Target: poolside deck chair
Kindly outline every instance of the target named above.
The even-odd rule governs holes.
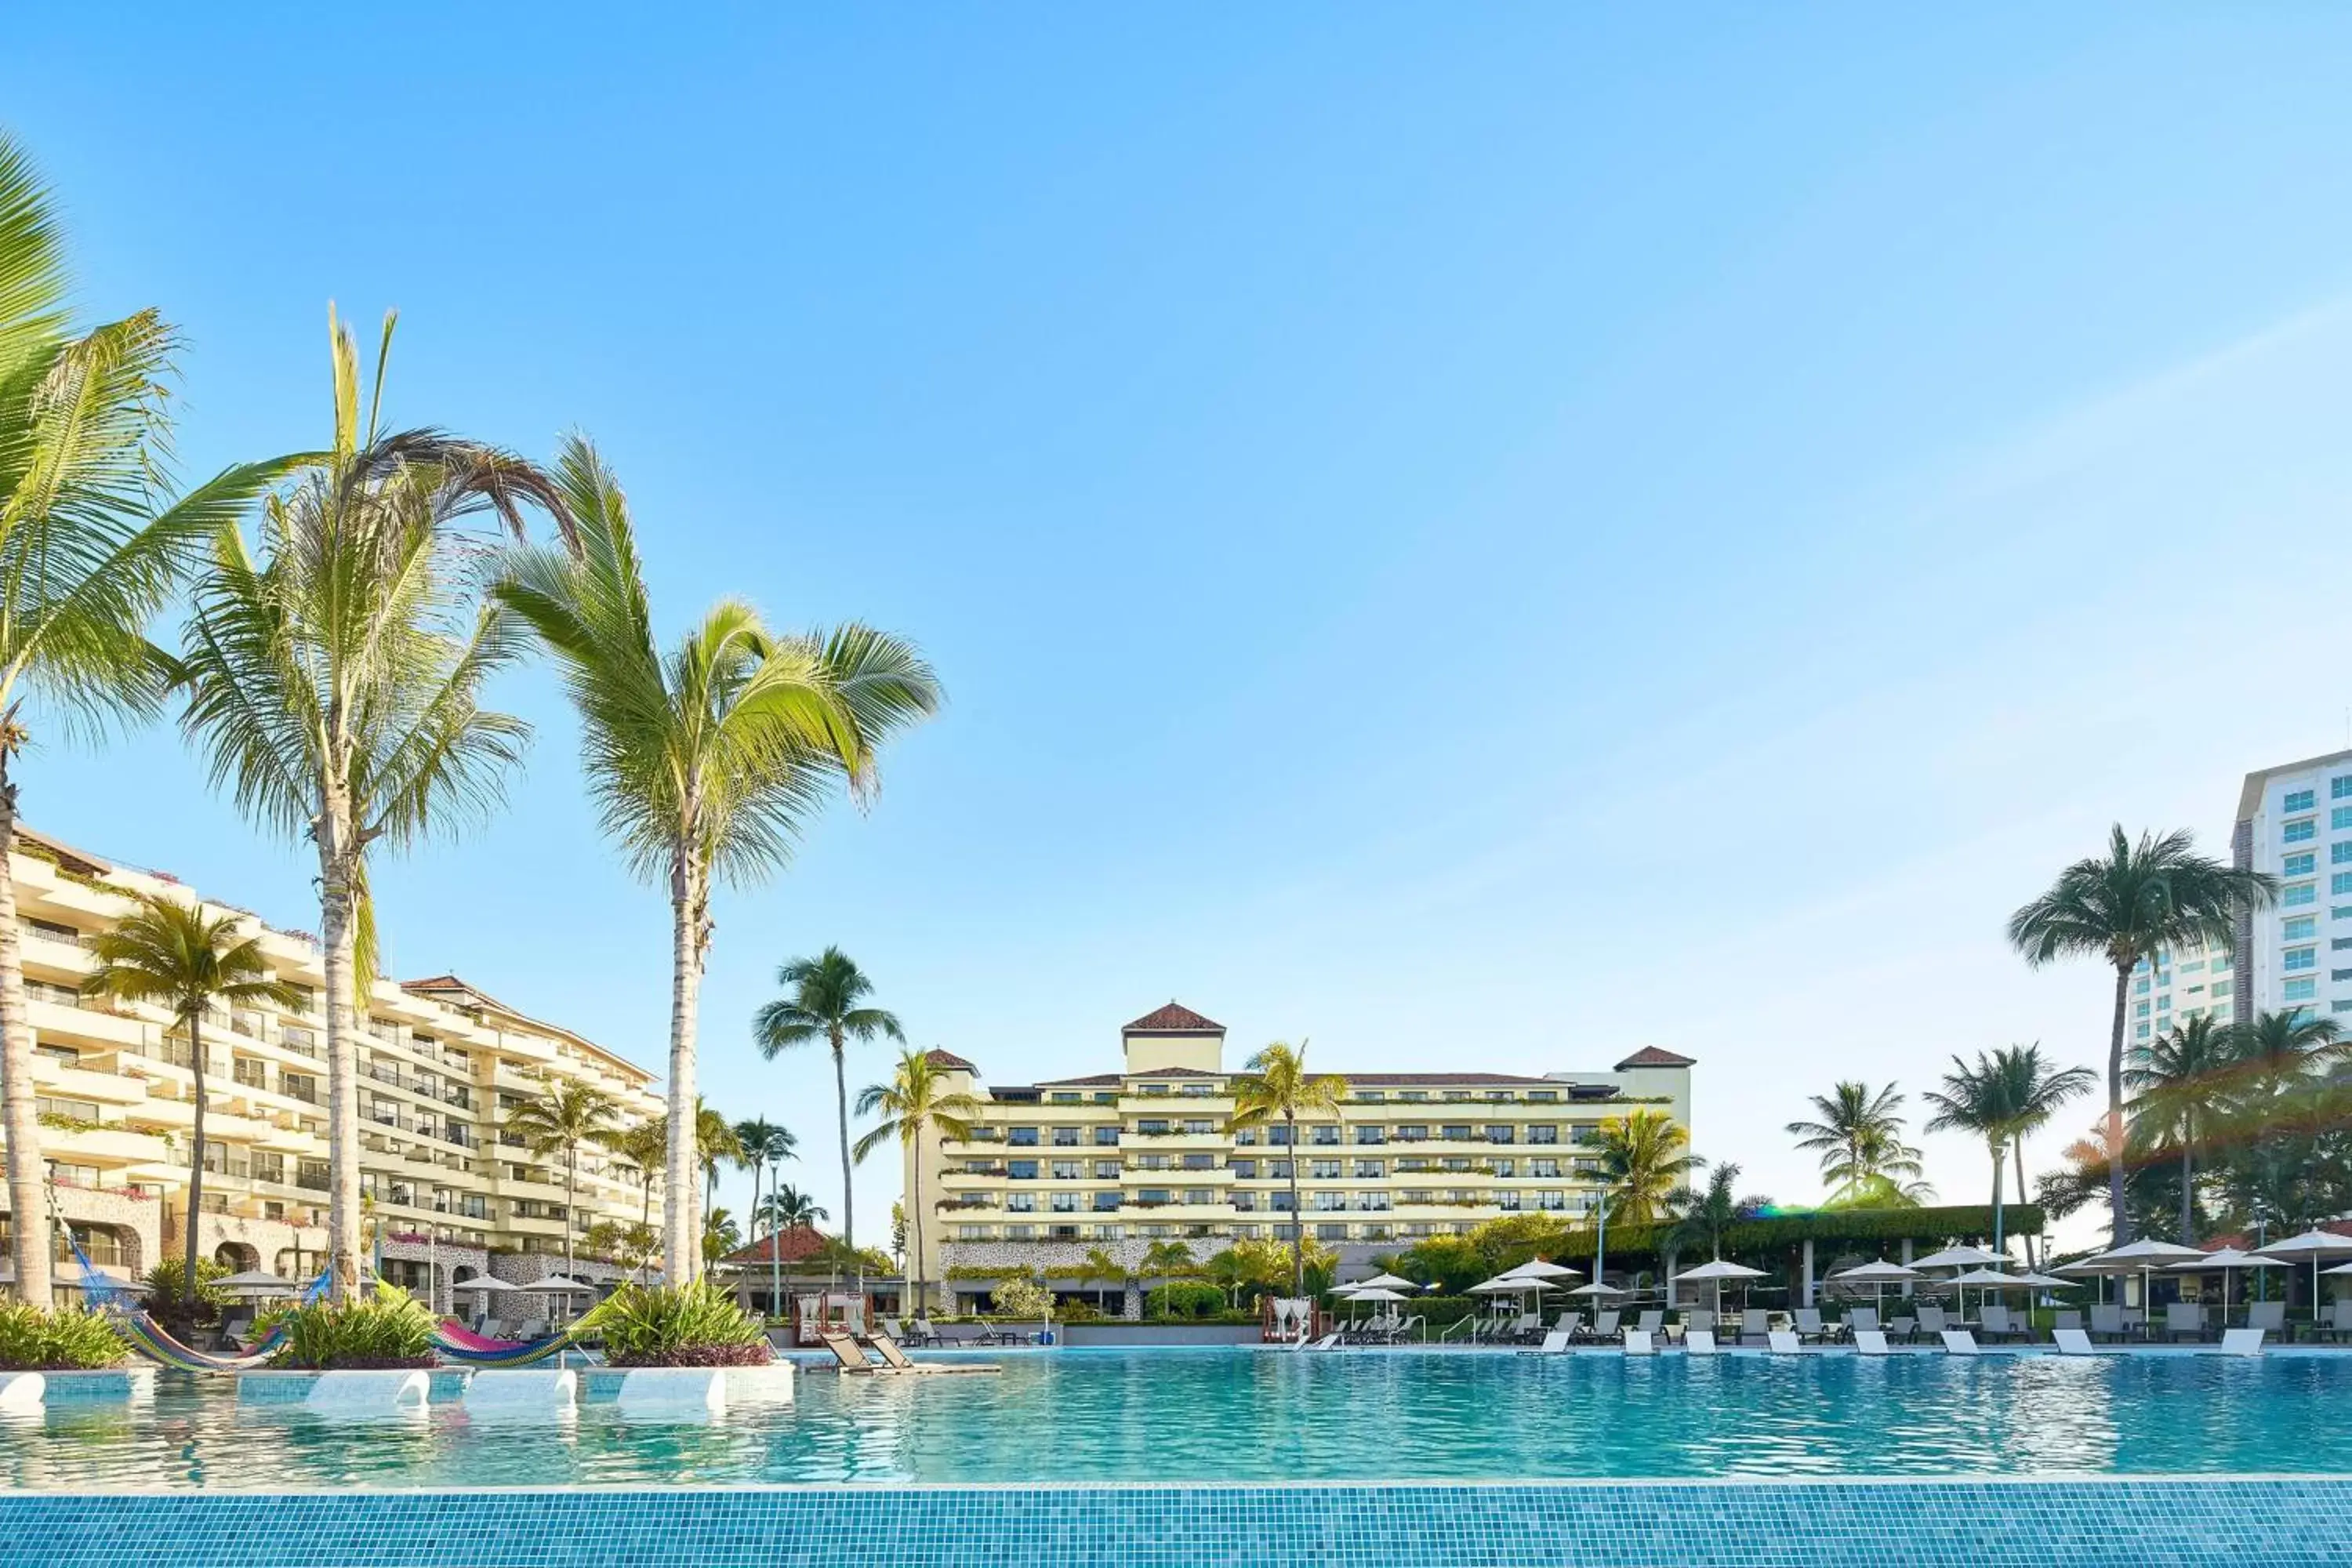
[[[2080,1310],[2071,1309],[2060,1309],[2053,1312],[2053,1329],[2064,1329],[2081,1331],[2084,1327],[2084,1315]]]
[[[2122,1307],[2117,1304],[2097,1304],[2090,1308],[2090,1332],[2093,1337],[2113,1340],[2123,1338],[2126,1330]]]
[[[1987,1339],[2016,1337],[2026,1332],[2007,1306],[1988,1302],[1979,1309],[1980,1331]]]
[[[1653,1309],[1640,1311],[1635,1326],[1643,1332],[1655,1335],[1662,1331],[1664,1315],[1664,1310]]]
[[[1919,1332],[1929,1334],[1940,1334],[1946,1331],[1949,1326],[1949,1316],[1946,1309],[1938,1306],[1924,1305],[1916,1310]]]
[[[1856,1328],[1853,1333],[1853,1345],[1857,1354],[1864,1356],[1885,1356],[1890,1354],[1885,1333],[1879,1330]]]
[[[1547,1333],[1541,1344],[1537,1347],[1519,1350],[1517,1353],[1523,1355],[1556,1355],[1567,1353],[1571,1334],[1569,1330],[1556,1329]]]
[[[1568,1334],[1571,1339],[1580,1332],[1583,1322],[1583,1314],[1579,1311],[1563,1311],[1557,1316],[1552,1331]]]
[[[2200,1341],[2204,1335],[2203,1310],[2199,1303],[2177,1301],[2166,1305],[2165,1330],[2167,1341],[2176,1341],[2184,1336]]]
[[[2063,1356],[2090,1356],[2097,1353],[2086,1331],[2077,1327],[2061,1327],[2053,1330],[2053,1342],[2059,1354]]]
[[[1834,1336],[1840,1328],[1837,1324],[1825,1322],[1819,1308],[1801,1308],[1794,1310],[1792,1317],[1795,1331],[1801,1340],[1825,1341]]]
[[[1655,1345],[1649,1332],[1639,1329],[1622,1330],[1623,1353],[1629,1356],[1647,1356],[1655,1354]]]
[[[1769,1310],[1750,1308],[1743,1310],[1740,1317],[1738,1334],[1739,1342],[1746,1344],[1749,1340],[1766,1338],[1771,1331]]]
[[[867,1357],[864,1350],[845,1332],[834,1329],[820,1331],[819,1342],[836,1360],[838,1371],[845,1374],[877,1374],[885,1369]]]
[[[1801,1352],[1801,1342],[1799,1334],[1793,1331],[1775,1330],[1767,1331],[1767,1340],[1770,1353],[1777,1355],[1793,1355]]]
[[[1310,1342],[1302,1342],[1302,1348],[1310,1351],[1332,1351],[1341,1348],[1342,1335],[1339,1332],[1335,1331],[1327,1334],[1320,1339]]]
[[[1682,1313],[1681,1325],[1686,1334],[1693,1330],[1713,1333],[1717,1326],[1717,1315],[1710,1310],[1694,1309]]]
[[[1714,1356],[1719,1352],[1715,1334],[1710,1330],[1699,1329],[1686,1331],[1684,1336],[1684,1346],[1686,1353],[1695,1356]]]
[[[1866,1331],[1875,1332],[1883,1331],[1879,1310],[1875,1307],[1855,1306],[1848,1310],[1844,1321],[1846,1329],[1851,1334]]]
[[[2260,1356],[2263,1354],[2264,1330],[2251,1328],[2233,1328],[2223,1331],[2219,1353],[2235,1356]]]
[[[1973,1357],[1979,1354],[1979,1347],[1971,1331],[1964,1329],[1947,1329],[1939,1331],[1946,1352],[1950,1355]]]
[[[895,1373],[926,1375],[1001,1375],[1002,1367],[993,1363],[916,1363],[908,1357],[894,1338],[887,1331],[879,1329],[867,1339],[867,1346],[889,1370]]]
[[[2283,1336],[2285,1331],[2285,1301],[2266,1301],[2248,1303],[2248,1326]]]
[[[1618,1310],[1603,1310],[1596,1312],[1592,1327],[1589,1334],[1582,1336],[1593,1342],[1614,1342],[1617,1336],[1621,1314]]]
[[[1889,1321],[1886,1331],[1889,1339],[1899,1339],[1907,1343],[1915,1340],[1917,1331],[1917,1319],[1910,1315],[1897,1315]]]
[[[2315,1319],[2314,1327],[2315,1337],[2340,1340],[2352,1335],[2352,1299],[2340,1299],[2332,1303],[2330,1313]]]

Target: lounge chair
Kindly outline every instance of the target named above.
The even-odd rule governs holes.
[[[2221,1339],[2220,1353],[2235,1356],[2261,1356],[2263,1352],[2264,1330],[2252,1328],[2231,1328],[2224,1331]]]
[[[1949,1326],[1948,1313],[1946,1309],[1937,1306],[1923,1305],[1917,1309],[1917,1323],[1919,1331],[1927,1334],[1942,1334]]]
[[[1565,1311],[1559,1314],[1553,1326],[1553,1331],[1565,1334],[1572,1338],[1580,1333],[1583,1321],[1582,1313],[1574,1311]]]
[[[2005,1305],[1986,1302],[1979,1310],[1980,1331],[1987,1339],[2016,1337],[2026,1332]]]
[[[1795,1331],[1800,1338],[1819,1342],[1833,1337],[1839,1331],[1839,1325],[1825,1322],[1819,1308],[1799,1308],[1792,1313]]]
[[[2097,1353],[2086,1331],[2078,1327],[2053,1328],[2053,1336],[2058,1353],[2063,1356],[2090,1356]]]
[[[1662,1331],[1664,1314],[1663,1310],[1643,1310],[1638,1316],[1636,1327],[1645,1333],[1655,1335]]]
[[[2266,1300],[2248,1303],[2248,1326],[2284,1337],[2286,1302]]]
[[[1875,1307],[1855,1306],[1848,1310],[1843,1323],[1848,1332],[1873,1331],[1883,1331],[1879,1311]]]
[[[1335,1331],[1327,1334],[1320,1339],[1311,1342],[1302,1342],[1302,1348],[1310,1351],[1331,1351],[1340,1348],[1342,1338],[1341,1333]]]
[[[902,1328],[900,1320],[893,1315],[884,1315],[877,1318],[878,1326],[883,1332],[894,1341],[903,1342],[907,1337]]]
[[[1715,1356],[1717,1352],[1717,1338],[1711,1330],[1699,1329],[1685,1331],[1683,1342],[1686,1353],[1696,1356]]]
[[[2081,1310],[2074,1309],[2061,1309],[2055,1310],[2053,1316],[2053,1329],[2065,1329],[2080,1331],[2084,1328],[2084,1316]]]
[[[1594,1342],[1614,1342],[1617,1336],[1621,1314],[1618,1310],[1604,1310],[1596,1312],[1593,1324],[1590,1333],[1583,1337]]]
[[[1520,1350],[1517,1353],[1523,1355],[1555,1355],[1567,1353],[1572,1331],[1562,1329],[1556,1329],[1547,1333],[1539,1347]]]
[[[1639,1329],[1627,1329],[1622,1331],[1623,1345],[1623,1353],[1629,1356],[1648,1356],[1655,1353],[1655,1345],[1649,1332]]]
[[[894,1373],[930,1375],[982,1375],[1001,1374],[1002,1367],[992,1363],[914,1363],[888,1332],[878,1331],[867,1338],[867,1346]]]
[[[1793,1331],[1774,1330],[1767,1331],[1767,1340],[1770,1353],[1778,1355],[1793,1355],[1801,1352],[1801,1336]]]
[[[1738,1336],[1743,1344],[1753,1339],[1766,1338],[1771,1331],[1769,1309],[1750,1309],[1742,1310]]]
[[[1707,1310],[1695,1309],[1683,1312],[1681,1323],[1685,1334],[1693,1331],[1713,1332],[1717,1326],[1717,1314]]]
[[[1979,1348],[1971,1331],[1965,1329],[1946,1329],[1939,1331],[1946,1353],[1957,1356],[1977,1356],[1979,1352]]]
[[[1886,1324],[1886,1337],[1891,1340],[1900,1340],[1906,1345],[1919,1337],[1919,1320],[1906,1312],[1900,1316],[1888,1319]]]
[[[1885,1333],[1880,1330],[1857,1328],[1852,1332],[1855,1353],[1864,1356],[1885,1356],[1890,1353]]]
[[[2330,1313],[2315,1318],[2314,1324],[2314,1336],[2340,1340],[2352,1335],[2352,1298],[2338,1300],[2332,1303]]]
[[[845,1374],[877,1374],[886,1369],[866,1356],[865,1352],[850,1335],[836,1329],[825,1329],[819,1332],[819,1342],[835,1356],[840,1372]]]
[[[2094,1337],[2112,1340],[2122,1339],[2126,1331],[2122,1306],[2116,1304],[2100,1304],[2090,1307],[2090,1332]]]
[[[2166,1305],[2165,1331],[2168,1341],[2176,1341],[2183,1337],[2200,1340],[2205,1336],[2202,1309],[2199,1303],[2177,1301]]]

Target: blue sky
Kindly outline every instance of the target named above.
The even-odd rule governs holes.
[[[595,435],[630,489],[671,624],[732,591],[789,625],[861,616],[919,638],[951,689],[948,712],[892,755],[876,808],[824,817],[787,879],[722,903],[702,1030],[713,1102],[800,1131],[800,1182],[837,1212],[828,1081],[819,1062],[761,1063],[746,1029],[778,959],[841,942],[921,1042],[956,1048],[1005,1083],[1108,1066],[1118,1023],[1175,995],[1232,1026],[1236,1050],[1304,1034],[1327,1067],[1589,1068],[1654,1042],[1698,1057],[1697,1147],[1786,1201],[1819,1191],[1778,1127],[1840,1075],[1926,1086],[1949,1054],[2036,1038],[2069,1062],[2104,1055],[2105,982],[2091,970],[2030,975],[2000,948],[2001,918],[2117,820],[2221,835],[2243,771],[2347,743],[2333,593],[2352,486],[2349,15],[2331,7],[1693,11],[1660,19],[1546,6],[937,10],[877,16],[418,6],[21,16],[0,59],[0,121],[29,143],[68,203],[90,313],[157,304],[187,333],[182,449],[190,472],[323,438],[325,310],[402,311],[392,410],[543,455],[572,427]],[[541,732],[504,816],[377,873],[394,970],[447,970],[658,1066],[667,1026],[665,903],[622,876],[582,805],[569,715],[543,675],[500,690]],[[313,921],[305,859],[253,835],[163,730],[97,755],[45,750],[22,774],[32,822],[299,925]],[[1932,1137],[1929,1174],[1956,1201],[1985,1190],[1982,1153]],[[898,1167],[860,1173],[861,1231],[878,1237]]]

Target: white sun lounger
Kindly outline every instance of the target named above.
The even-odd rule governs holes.
[[[2260,1356],[2263,1354],[2264,1330],[2258,1328],[2234,1328],[2224,1331],[2219,1353],[2236,1356]]]
[[[1648,1356],[1655,1353],[1655,1345],[1650,1333],[1638,1329],[1627,1329],[1622,1331],[1623,1340],[1623,1353],[1629,1356]]]
[[[1947,1353],[1958,1356],[1976,1356],[1981,1352],[1971,1331],[1947,1329],[1941,1331],[1941,1339]]]
[[[1338,1349],[1341,1339],[1340,1332],[1332,1332],[1318,1340],[1309,1342],[1304,1341],[1300,1342],[1300,1348],[1308,1351],[1329,1351]]]
[[[1712,1356],[1717,1354],[1717,1346],[1714,1331],[1707,1330],[1689,1330],[1684,1335],[1684,1344],[1686,1353],[1696,1356]]]
[[[1792,1331],[1780,1330],[1768,1331],[1767,1337],[1769,1352],[1776,1355],[1793,1355],[1801,1352],[1800,1335]]]
[[[1885,1356],[1890,1353],[1885,1331],[1874,1329],[1855,1329],[1853,1333],[1853,1347],[1857,1354],[1864,1356]]]
[[[2087,1331],[2080,1328],[2057,1328],[2053,1331],[2054,1343],[2059,1354],[2066,1356],[2090,1356],[2097,1353],[2089,1338]]]
[[[1547,1333],[1539,1347],[1520,1350],[1517,1353],[1523,1355],[1555,1355],[1567,1353],[1572,1331],[1564,1329],[1557,1329]]]

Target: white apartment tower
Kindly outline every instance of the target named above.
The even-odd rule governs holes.
[[[2338,1015],[2352,1026],[2352,750],[2340,752],[2248,773],[2238,804],[2233,837],[2234,863],[2275,876],[2281,891],[2273,909],[2241,916],[2232,975],[2239,1018],[2251,1019],[2256,1012],[2298,1010],[2308,1016]]]

